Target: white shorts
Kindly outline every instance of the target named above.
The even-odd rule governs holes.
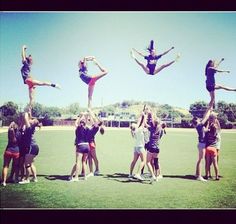
[[[198,148],[198,150],[202,150],[206,148],[206,144],[204,143],[199,142],[197,146]]]
[[[138,154],[146,152],[145,151],[145,150],[144,146],[137,146],[139,147],[134,147],[134,152],[138,153]]]

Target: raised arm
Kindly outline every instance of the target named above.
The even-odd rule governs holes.
[[[21,53],[22,58],[22,62],[26,61],[26,49],[27,49],[26,45],[23,45],[22,48],[22,55]]]
[[[135,52],[139,54],[140,56],[144,57],[147,56],[143,54],[134,48],[132,48]]]
[[[29,113],[26,112],[24,115],[24,121],[27,129],[28,128],[31,126],[29,120],[30,122],[30,118]]]
[[[94,126],[101,126],[102,122],[95,114],[91,109],[88,109],[90,117],[91,117],[92,121]]]
[[[161,54],[161,56],[162,56],[168,53],[173,49],[175,48],[173,47],[170,48],[170,49]]]
[[[75,122],[75,127],[77,128],[79,126],[80,122],[81,119],[84,118],[85,114],[84,113],[80,113]]]
[[[213,107],[213,101],[212,104],[209,105],[206,111],[203,116],[202,120],[201,121],[202,124],[205,124],[208,119]]]
[[[224,59],[223,57],[219,62],[215,64],[215,68],[217,68],[221,63],[222,61],[223,63]]]

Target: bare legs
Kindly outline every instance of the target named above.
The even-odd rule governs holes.
[[[152,152],[151,154],[148,150],[147,155],[147,165],[150,172],[153,180],[157,180],[156,179],[153,169],[151,162],[154,157]]]
[[[92,77],[92,81],[91,84],[88,85],[88,108],[92,108],[91,107],[92,98],[93,94],[96,81],[103,77],[103,76],[107,75],[108,71],[104,68],[102,68],[100,64],[94,59],[95,64],[96,64],[101,71],[101,73],[96,75]]]
[[[201,162],[204,157],[205,159],[205,149],[201,149],[200,151],[199,149],[199,153],[198,160],[196,166],[196,175],[197,177],[201,177],[202,176],[201,173]]]
[[[96,150],[94,149],[92,150],[90,150],[88,156],[89,167],[90,173],[93,173],[93,161],[94,159],[95,167],[95,175],[97,171],[98,173],[99,171],[99,164],[96,154]]]
[[[147,65],[145,65],[137,60],[137,59],[134,54],[132,50],[131,50],[130,54],[131,52],[131,57],[136,61],[138,65],[142,67],[142,68],[145,72],[147,74],[151,73],[150,72],[148,68],[145,66]]]
[[[219,180],[219,170],[217,160],[217,156],[206,155],[206,177],[209,177],[210,173],[210,169],[211,161],[212,161],[214,167],[215,173],[216,178],[214,179]]]
[[[236,91],[236,88],[226,87],[222,85],[216,84],[215,85],[215,90],[224,89],[222,90],[231,91]],[[209,104],[209,106],[212,105],[212,107],[215,103],[215,91],[211,91],[210,94],[211,100]]]
[[[5,186],[6,186],[6,183],[8,171],[10,162],[11,162],[11,158],[8,157],[4,157],[4,163],[2,171],[2,185]],[[17,170],[19,159],[13,159],[13,164],[12,168],[14,169],[16,175],[16,179],[18,179],[18,168]]]
[[[30,78],[29,81],[29,108],[30,112],[32,112],[33,105],[35,97],[35,86],[47,86],[54,87],[60,89],[60,85],[51,83],[49,82],[44,82],[36,80]],[[27,80],[26,81],[27,83]]]
[[[70,180],[78,181],[79,170],[80,166],[80,160],[81,162],[82,170],[84,170],[84,176],[85,174],[86,162],[88,154],[86,153],[82,153],[76,152],[76,161],[72,169],[70,177]],[[74,176],[76,177],[73,177]]]
[[[171,65],[176,62],[177,62],[178,58],[179,59],[180,56],[179,53],[176,57],[176,59],[172,61],[157,68],[155,70],[153,74],[154,75],[158,73],[165,68]],[[142,68],[145,72],[146,74],[150,74],[149,68],[145,65],[139,61],[138,60],[135,56],[132,50],[131,51],[131,57],[135,60],[138,65],[142,67]]]

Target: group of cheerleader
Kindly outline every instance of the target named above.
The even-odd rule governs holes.
[[[8,143],[5,151],[3,157],[2,182],[2,186],[6,186],[6,182],[13,182],[21,184],[30,183],[30,181],[36,182],[38,181],[37,176],[36,167],[34,163],[36,157],[39,153],[39,148],[35,140],[34,135],[36,127],[41,127],[42,123],[36,118],[31,117],[30,113],[28,112],[20,114],[18,122],[11,122],[8,129]],[[8,179],[7,178],[8,171],[11,160],[13,161],[12,166],[11,173]],[[32,175],[32,178],[29,177]]]
[[[33,63],[32,55],[26,55],[27,46],[23,44],[21,53],[23,65],[21,69],[21,73],[24,83],[28,85],[29,95],[29,110],[22,115],[18,124],[14,122],[11,123],[8,130],[8,144],[4,153],[4,161],[2,173],[2,185],[6,186],[7,175],[9,164],[13,159],[13,167],[9,179],[12,180],[15,174],[15,180],[21,184],[30,183],[30,173],[33,177],[32,181],[37,182],[36,168],[34,164],[34,161],[39,152],[39,148],[35,141],[34,137],[35,128],[42,125],[37,118],[32,117],[32,111],[35,95],[35,90],[36,86],[49,86],[60,89],[60,85],[51,82],[39,81],[33,78],[31,71],[31,67]],[[88,108],[87,112],[81,113],[76,121],[75,141],[76,161],[72,169],[69,181],[77,181],[79,176],[79,171],[81,166],[81,174],[84,179],[90,176],[99,175],[99,163],[96,154],[95,134],[99,131],[102,135],[104,132],[102,121],[91,111],[92,98],[96,81],[108,74],[108,70],[100,65],[100,64],[94,56],[87,56],[78,62],[80,79],[88,85]],[[198,144],[199,156],[196,167],[196,180],[206,181],[211,176],[210,169],[212,162],[215,170],[215,179],[219,181],[219,174],[218,163],[220,143],[220,126],[216,116],[213,112],[215,105],[215,90],[222,89],[229,91],[236,91],[236,88],[227,87],[215,83],[215,73],[220,72],[230,73],[227,71],[218,69],[218,67],[224,59],[223,58],[218,62],[212,59],[207,63],[205,71],[206,79],[206,88],[208,91],[211,99],[205,114],[202,119],[198,118],[194,118],[192,122],[198,133]],[[150,171],[151,181],[156,181],[163,177],[160,172],[159,154],[160,150],[160,141],[165,131],[165,124],[161,123],[160,119],[156,117],[149,107],[145,107],[137,123],[131,124],[131,133],[135,141],[134,156],[130,166],[130,171],[129,178],[135,178],[139,180],[143,180],[142,175],[145,163]],[[140,52],[134,48],[131,51],[131,56],[144,71],[149,75],[155,75],[179,60],[179,53],[174,60],[166,64],[156,67],[157,61],[164,55],[175,49],[172,47],[164,53],[157,55],[153,39],[147,49],[149,53],[145,54]],[[88,62],[91,61],[99,68],[100,73],[92,76],[88,74]],[[205,179],[201,174],[201,162],[203,158],[206,158]],[[137,173],[133,175],[134,166],[140,156],[141,162]],[[146,65],[139,61],[133,52],[137,53],[147,61]],[[89,163],[89,174],[86,176],[86,164]],[[95,164],[95,170],[93,173],[93,160]]]

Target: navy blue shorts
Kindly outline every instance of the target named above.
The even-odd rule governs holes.
[[[207,85],[206,88],[209,92],[211,92],[215,90],[215,85]]]
[[[148,152],[153,153],[159,153],[160,151],[161,150],[157,147],[153,148],[155,147],[149,147],[147,150]]]
[[[37,156],[39,153],[39,149],[38,145],[31,145],[29,150],[27,154],[29,154]]]
[[[81,80],[87,84],[89,84],[92,78],[87,75],[83,73],[81,73],[80,76]]]
[[[76,145],[76,152],[79,153],[84,153],[82,154],[87,153],[89,152],[89,144],[82,144],[80,145]]]

